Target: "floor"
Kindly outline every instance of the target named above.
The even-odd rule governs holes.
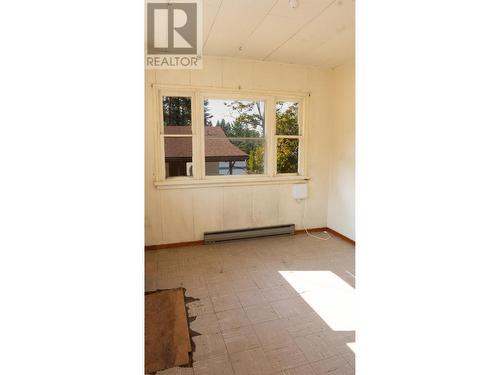
[[[239,241],[210,245],[176,248],[146,252],[146,291],[178,287],[186,287],[186,295],[198,299],[187,304],[189,316],[194,318],[190,325],[191,329],[201,335],[194,337],[193,368],[174,368],[158,372],[157,375],[239,375],[254,374],[279,375],[334,374],[343,375],[354,374],[354,345],[355,337],[353,321],[354,267],[354,245],[334,236],[326,242],[300,233],[299,235]]]

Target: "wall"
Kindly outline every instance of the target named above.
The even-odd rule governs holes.
[[[328,199],[328,209],[327,226],[355,241],[355,69],[354,62],[335,67],[331,78],[332,86],[332,95],[330,100],[332,112],[332,120],[331,137],[332,145],[330,155],[330,177]]]
[[[167,71],[146,71],[146,105],[145,206],[145,231],[146,245],[162,244],[198,240],[203,239],[203,232],[235,228],[252,227],[285,223],[294,223],[298,228],[302,228],[302,217],[304,213],[304,205],[296,202],[291,196],[291,184],[227,187],[209,187],[169,190],[158,190],[153,186],[154,150],[152,108],[153,83],[175,85],[198,85],[222,88],[262,89],[305,92],[311,92],[308,131],[308,150],[309,198],[306,204],[305,218],[307,227],[324,227],[327,223],[328,181],[329,161],[327,156],[331,147],[331,143],[328,137],[332,123],[330,118],[331,96],[331,70],[295,65],[212,57],[204,57],[204,70],[194,71],[171,70]]]

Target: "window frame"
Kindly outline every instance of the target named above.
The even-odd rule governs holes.
[[[276,106],[278,102],[296,102],[298,105],[298,113],[297,117],[298,123],[298,135],[280,135],[276,134],[276,127],[274,133],[274,150],[275,158],[277,159],[277,148],[278,139],[297,139],[299,143],[298,148],[298,161],[297,172],[293,173],[278,173],[277,168],[277,160],[276,159],[274,164],[276,176],[300,176],[304,175],[305,144],[304,137],[304,117],[305,113],[304,108],[304,98],[299,99],[285,96],[283,97],[276,97],[274,108],[275,113],[274,126],[276,126]]]
[[[205,151],[204,116],[204,111],[202,110],[200,123],[203,128],[201,130],[203,135],[202,150],[203,159],[202,166],[202,178],[206,180],[219,181],[223,181],[243,179],[256,179],[264,177],[269,177],[270,165],[269,154],[270,146],[271,146],[269,138],[273,135],[269,134],[268,125],[270,124],[270,120],[268,112],[268,108],[271,98],[270,96],[265,97],[262,95],[256,95],[237,93],[230,93],[232,94],[207,92],[203,91],[200,98],[202,108],[203,108],[203,101],[206,99],[241,100],[250,101],[260,101],[264,102],[265,119],[264,138],[265,149],[264,174],[248,175],[224,175],[214,176],[206,175],[205,167]]]
[[[158,115],[156,134],[160,139],[155,141],[157,148],[156,176],[155,181],[167,181],[188,182],[198,178],[201,176],[199,168],[196,166],[195,157],[196,153],[200,151],[195,149],[198,136],[195,125],[196,115],[196,92],[192,90],[168,90],[160,89],[158,92],[158,96],[156,102],[158,107],[156,111]],[[191,100],[191,135],[168,135],[164,133],[163,102],[163,97],[189,97]],[[178,176],[166,177],[165,157],[165,138],[191,138],[192,142],[192,158],[193,172],[192,176]]]
[[[154,138],[156,161],[154,183],[157,188],[163,189],[185,187],[192,187],[208,185],[213,186],[229,186],[267,184],[272,184],[278,182],[291,183],[308,180],[307,173],[306,148],[307,138],[306,117],[310,93],[293,93],[264,90],[237,90],[206,87],[176,87],[153,84],[156,105],[154,109],[156,126],[154,133]],[[231,175],[209,176],[205,175],[205,145],[204,112],[203,105],[204,99],[214,99],[263,101],[265,106],[265,159],[264,174],[248,175]],[[191,98],[192,157],[193,169],[193,176],[182,176],[166,177],[165,166],[165,156],[163,126],[163,96],[179,96]],[[299,103],[299,136],[282,136],[276,135],[276,105],[277,101],[291,101]],[[299,148],[298,173],[278,174],[276,162],[277,141],[279,137],[292,138],[299,138]]]

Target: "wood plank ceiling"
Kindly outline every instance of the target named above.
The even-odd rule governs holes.
[[[288,0],[205,0],[203,4],[204,20],[204,43],[203,54],[211,56],[225,56],[258,60],[312,65],[332,68],[354,58],[354,0],[297,0],[298,6],[292,9]]]

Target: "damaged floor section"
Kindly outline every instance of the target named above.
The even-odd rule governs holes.
[[[145,374],[155,374],[159,371],[179,366],[190,366],[192,363],[192,348],[185,305],[184,288],[176,288],[146,293],[145,298]]]
[[[323,242],[302,234],[289,237],[268,238],[217,244],[151,251],[146,252],[146,287],[148,291],[162,289],[185,288],[187,314],[192,340],[192,367],[175,367],[157,372],[156,375],[233,375],[256,374],[278,375],[309,374],[315,375],[328,374],[354,375],[354,323],[351,303],[354,290],[354,246],[338,238]]]

